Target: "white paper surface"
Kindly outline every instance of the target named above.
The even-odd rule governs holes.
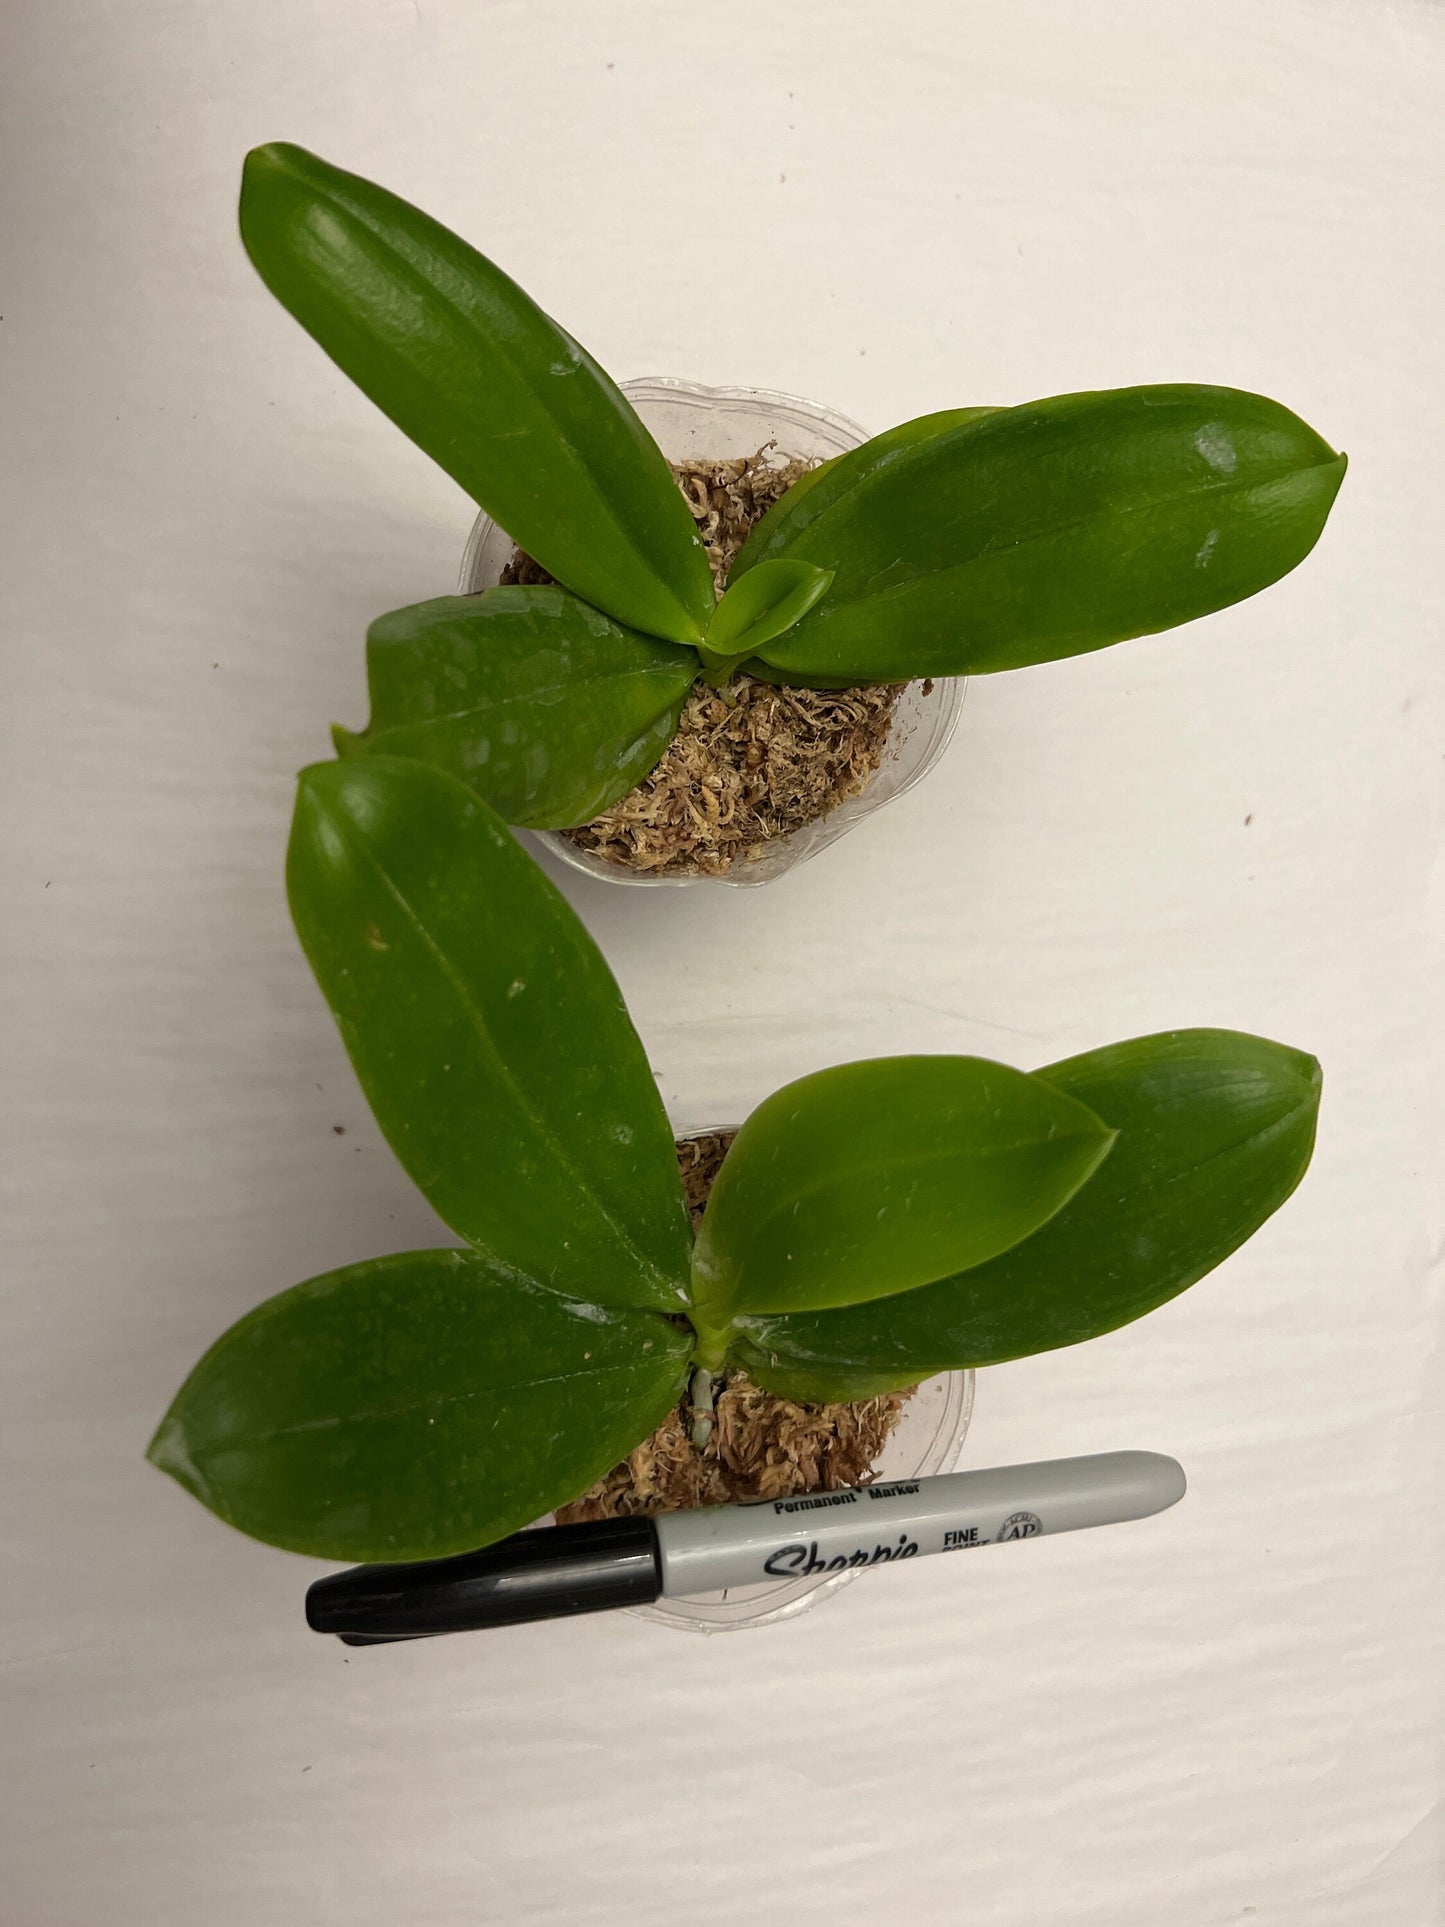
[[[761,1918],[1074,1927],[1435,1927],[1441,1919],[1441,870],[1441,101],[1445,16],[1428,4],[771,4],[281,0],[33,0],[7,13],[0,181],[4,505],[5,1256],[0,1333],[0,1863],[14,1927],[251,1927],[278,1921],[641,1927]],[[1158,1026],[1233,1024],[1313,1048],[1327,1067],[1320,1149],[1303,1191],[1243,1254],[1179,1302],[1105,1342],[983,1374],[966,1464],[1141,1446],[1177,1455],[1192,1479],[1184,1505],[1144,1524],[869,1577],[793,1625],[704,1643],[618,1617],[351,1655],[304,1632],[298,1609],[313,1566],[234,1536],[141,1462],[148,1432],[195,1356],[250,1304],[317,1269],[430,1240],[436,1226],[378,1138],[287,924],[280,869],[294,770],[364,712],[360,644],[368,616],[452,585],[469,505],[360,398],[261,290],[233,235],[243,149],[284,136],[409,194],[492,253],[616,371],[768,385],[823,400],[877,427],[938,407],[1145,380],[1216,380],[1279,395],[1352,456],[1350,477],[1316,556],[1276,590],[1175,636],[972,686],[958,741],[928,784],[789,880],[756,894],[567,888],[614,963],[680,1123],[734,1117],[789,1074],[877,1051],[974,1049],[1026,1065]]]

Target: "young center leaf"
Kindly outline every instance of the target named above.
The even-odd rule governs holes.
[[[571,827],[590,820],[626,793],[650,771],[670,742],[698,667],[697,653],[626,629],[570,593],[554,587],[504,587],[473,597],[444,597],[391,612],[371,624],[366,643],[372,718],[365,732],[333,731],[340,755],[396,755],[430,763],[466,781],[506,822],[537,829]]]
[[[240,208],[242,242],[266,286],[359,388],[561,582],[629,626],[674,642],[699,641],[715,601],[706,554],[664,458],[629,403],[590,355],[484,256],[408,202],[293,145],[277,143],[254,149],[245,162]]]
[[[697,647],[712,683],[722,682],[731,671],[795,624],[825,596],[833,575],[806,562],[785,558],[760,564],[727,590],[713,614],[705,642]]]
[[[1119,1136],[1103,1170],[1034,1235],[991,1261],[878,1306],[747,1321],[732,1356],[758,1383],[792,1398],[830,1400],[870,1397],[944,1370],[990,1364],[1091,1339],[1141,1317],[1205,1276],[1248,1239],[1294,1191],[1310,1161],[1321,1089],[1320,1067],[1311,1056],[1261,1038],[1226,1031],[1196,1030],[1142,1037],[1076,1057],[1034,1074],[1115,1125]]]
[[[545,1284],[558,1282],[604,1304],[680,1310],[686,1297],[690,1236],[670,1129],[643,1050],[606,963],[567,904],[481,800],[446,773],[420,763],[379,757],[316,765],[302,772],[288,859],[288,894],[298,933],[373,1110],[394,1151],[443,1219],[464,1237]]]
[[[984,1059],[939,1056],[866,1060],[807,1076],[767,1098],[744,1123],[714,1184],[694,1251],[695,1315],[713,1338],[738,1314],[810,1310],[888,1298],[1004,1251],[1052,1217],[1097,1168],[1112,1144],[1112,1132],[1084,1102],[1054,1086]],[[872,1314],[886,1327],[892,1305]]]
[[[1345,470],[1345,461],[1299,418],[1267,398],[1218,387],[1158,386],[1064,396],[985,414],[905,443],[870,465],[867,447],[842,460],[738,560],[748,567],[776,554],[803,559],[835,572],[826,600],[760,653],[784,680],[880,681],[1005,670],[1084,652],[1184,623],[1257,593],[1301,562],[1319,537]],[[867,471],[848,487],[850,461]]]
[[[413,1560],[469,1550],[519,1529],[583,1490],[658,1425],[680,1395],[688,1342],[666,1317],[561,1294],[479,1253],[435,1249],[384,1257],[313,1278],[263,1303],[224,1334],[191,1371],[152,1440],[147,1456],[226,1522],[277,1547],[337,1560]],[[571,1280],[585,1289],[585,1266]]]

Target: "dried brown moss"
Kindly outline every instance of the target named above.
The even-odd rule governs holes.
[[[840,691],[782,688],[738,674],[723,693],[695,683],[684,707],[676,736],[654,769],[634,789],[587,826],[563,833],[577,846],[614,863],[650,873],[724,875],[736,865],[761,860],[774,842],[812,823],[863,789],[880,764],[902,685],[863,687]]]
[[[677,1141],[676,1151],[683,1190],[695,1234],[699,1227],[714,1180],[736,1135],[735,1130],[715,1133],[700,1133]]]
[[[712,569],[715,589],[721,596],[732,564],[754,524],[816,463],[795,459],[778,459],[770,446],[749,456],[730,460],[699,461],[672,465],[673,473],[697,525]]]
[[[653,1435],[577,1500],[556,1512],[560,1523],[770,1498],[865,1483],[912,1389],[856,1403],[814,1404],[795,1402],[767,1393],[737,1372],[716,1395],[713,1433],[701,1451],[692,1444],[693,1410],[686,1397]],[[678,1158],[684,1189],[696,1229],[710,1188],[734,1133],[720,1133],[678,1143]]]
[[[861,790],[879,767],[902,685],[865,686],[841,691],[785,689],[740,674],[720,693],[699,682],[688,696],[674,741],[647,778],[595,821],[565,833],[578,847],[624,867],[659,874],[724,874],[736,864],[758,861],[776,839],[800,830]],[[766,449],[744,458],[674,465],[673,469],[706,547],[719,592],[750,528],[811,465],[801,461],[779,461]],[[520,551],[502,572],[504,583],[546,583],[552,579]]]

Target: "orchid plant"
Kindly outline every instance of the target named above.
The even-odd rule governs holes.
[[[984,1365],[1081,1342],[1131,1322],[1181,1292],[1226,1258],[1288,1198],[1310,1161],[1320,1089],[1319,1065],[1298,1050],[1233,1031],[1189,1030],[1137,1038],[1027,1072],[971,1056],[900,1056],[846,1064],[790,1082],[753,1109],[727,1152],[694,1239],[668,1122],[645,1053],[603,958],[566,902],[472,789],[427,763],[377,755],[303,771],[288,856],[288,894],[300,938],[384,1135],[461,1245],[377,1257],[297,1284],[243,1316],[196,1364],[157,1430],[148,1456],[225,1521],[271,1544],[337,1560],[394,1561],[442,1556],[492,1542],[574,1498],[654,1430],[680,1400],[705,1408],[715,1377],[744,1370],[763,1389],[810,1402],[865,1399],[949,1369]]]
[[[240,207],[242,239],[265,284],[365,394],[493,516],[559,586],[497,588],[475,597],[443,596],[381,616],[366,639],[371,716],[364,732],[334,731],[339,755],[420,759],[461,778],[513,825],[562,829],[587,823],[633,788],[664,755],[697,677],[722,686],[737,671],[777,683],[840,687],[997,672],[1082,653],[1189,622],[1255,594],[1297,566],[1317,541],[1345,472],[1345,459],[1280,403],[1229,387],[1177,384],[1063,395],[1015,407],[956,407],[906,422],[802,476],[754,527],[719,598],[698,532],[661,452],[616,384],[581,346],[482,254],[402,198],[291,145],[273,143],[247,156]]]

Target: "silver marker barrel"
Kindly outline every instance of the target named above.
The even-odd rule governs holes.
[[[960,1550],[1137,1519],[1174,1505],[1186,1491],[1183,1471],[1173,1459],[1154,1453],[1131,1451],[897,1481],[742,1505],[663,1514],[655,1518],[665,1596],[685,1595],[767,1580],[865,1568],[925,1554]]]
[[[593,1612],[730,1587],[892,1565],[925,1554],[968,1550],[1140,1518],[1172,1506],[1186,1491],[1183,1470],[1170,1458],[1147,1452],[1121,1452],[904,1480],[746,1504],[526,1530],[473,1553],[433,1561],[360,1567],[320,1579],[309,1588],[306,1604],[309,1625],[353,1644],[371,1644]]]

